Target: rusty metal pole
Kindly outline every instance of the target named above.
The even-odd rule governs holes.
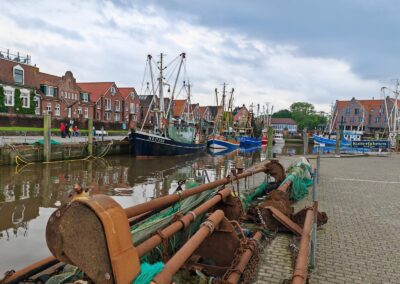
[[[184,216],[175,222],[165,228],[161,231],[161,235],[162,235],[166,238],[170,237],[184,228],[190,225],[194,221],[196,217],[205,212],[218,203],[224,198],[228,197],[231,193],[231,189],[223,189],[216,195],[192,211],[189,212]],[[153,249],[158,245],[162,243],[162,237],[158,234],[156,234],[151,237],[140,244],[136,247],[139,257],[144,255]]]
[[[229,276],[227,280],[228,283],[234,284],[238,283],[248,263],[253,255],[254,251],[257,248],[253,248],[253,250],[249,248],[247,248],[242,255],[238,263],[231,274]],[[262,232],[258,231],[254,234],[253,239],[257,242],[261,241],[262,236]]]
[[[4,283],[11,284],[21,283],[24,280],[50,267],[60,262],[53,256],[50,256],[46,258],[32,264],[22,269],[17,271],[13,274],[5,279],[4,278]]]
[[[165,265],[162,271],[157,275],[153,279],[152,283],[159,284],[168,284],[172,282],[172,278],[180,268],[184,265],[187,260],[200,245],[214,230],[224,218],[224,212],[221,210],[217,210],[209,216],[209,217],[206,221],[202,223],[199,229],[176,253]]]
[[[310,240],[311,236],[310,235],[312,227],[313,221],[314,212],[313,208],[309,208],[306,213],[306,215],[304,223],[302,236],[301,236],[299,252],[297,257],[295,266],[292,279],[292,284],[302,284],[306,283],[307,276],[308,272],[308,258],[310,247]]]
[[[316,180],[318,179],[317,176],[317,169],[314,169],[313,181],[312,190],[312,197],[313,201],[314,213],[313,219],[314,219],[312,231],[311,249],[310,256],[310,264],[311,268],[315,268],[316,261],[316,257],[317,237],[317,209],[318,205],[317,204],[317,184]]]
[[[256,168],[250,171],[248,169],[241,174],[236,175],[229,178],[224,178],[205,184],[186,190],[180,193],[157,198],[141,204],[136,205],[131,207],[125,208],[128,218],[132,218],[133,217],[150,211],[166,205],[170,205],[180,200],[188,197],[202,192],[208,190],[215,188],[219,186],[227,184],[233,181],[265,171],[269,162],[263,164],[260,168]]]
[[[317,176],[317,184],[319,184],[320,176],[320,163],[321,155],[320,157],[320,152],[318,149],[317,160],[317,166],[316,164],[317,173],[316,178]]]

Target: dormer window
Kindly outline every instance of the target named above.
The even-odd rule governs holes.
[[[116,90],[114,86],[112,86],[111,89],[111,94],[114,95],[116,94]]]
[[[24,72],[23,68],[19,65],[17,65],[13,67],[13,75],[15,83],[18,84],[23,85],[24,83]]]

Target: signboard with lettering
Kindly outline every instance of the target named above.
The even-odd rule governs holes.
[[[383,149],[389,149],[390,147],[390,141],[386,140],[362,140],[360,141],[352,141],[351,145],[352,145],[353,148],[364,148]]]

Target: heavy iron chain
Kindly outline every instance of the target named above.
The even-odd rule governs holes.
[[[256,210],[261,223],[262,224],[265,229],[266,227],[266,223],[263,217],[259,208],[260,207],[256,207]]]

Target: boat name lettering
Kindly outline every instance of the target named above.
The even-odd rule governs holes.
[[[160,138],[156,137],[149,136],[148,140],[149,139],[151,141],[159,143],[164,143],[165,139]]]

